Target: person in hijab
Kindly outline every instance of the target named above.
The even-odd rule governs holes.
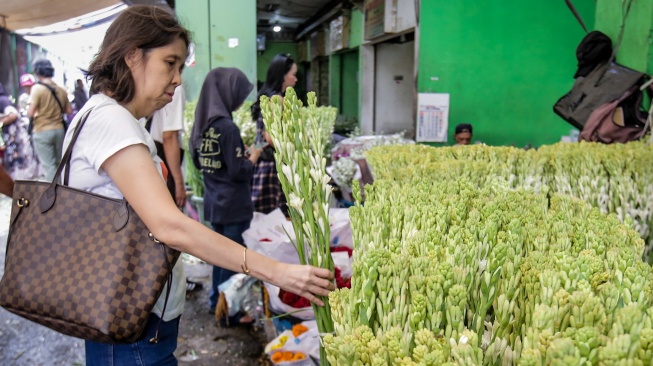
[[[241,106],[254,87],[241,70],[234,68],[217,68],[210,71],[203,84],[195,113],[195,121],[189,143],[193,161],[198,169],[202,172],[205,186],[204,205],[205,220],[210,222],[216,232],[244,246],[243,232],[248,229],[254,213],[251,197],[250,184],[254,170],[262,149],[252,147],[248,155],[238,128],[231,114]],[[210,295],[209,310],[214,314],[219,297],[218,286],[230,278],[235,272],[214,265]],[[247,315],[239,314],[228,319],[227,324],[248,323],[253,320]]]

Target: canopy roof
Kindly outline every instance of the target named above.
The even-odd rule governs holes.
[[[2,6],[0,6],[0,26],[13,31],[21,29],[32,28],[44,26],[74,18],[112,6],[123,3],[119,0],[77,0],[73,1],[67,0],[2,0]]]

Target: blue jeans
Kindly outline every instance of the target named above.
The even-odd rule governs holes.
[[[250,221],[245,222],[225,225],[216,224],[212,224],[214,231],[228,238],[245,247],[242,234],[250,227]],[[217,266],[213,266],[212,280],[212,284],[210,292],[210,304],[209,302],[210,309],[215,310],[219,296],[218,286],[227,280],[233,275],[237,273]]]
[[[177,340],[180,317],[167,322],[162,322],[159,331],[159,342],[153,345],[148,341],[155,335],[157,327],[159,323],[159,318],[156,314],[151,314],[141,337],[137,342],[129,344],[108,344],[89,341],[85,341],[86,359],[86,366],[177,366],[178,364],[174,355],[177,345]]]
[[[45,173],[44,178],[47,181],[52,181],[62,157],[62,148],[65,135],[65,131],[62,127],[61,129],[50,130],[38,132],[34,132],[32,137],[34,146]]]

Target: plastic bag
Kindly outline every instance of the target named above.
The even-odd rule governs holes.
[[[244,274],[235,274],[228,280],[218,286],[219,291],[225,295],[229,311],[228,316],[234,316],[241,310],[247,311],[249,309],[243,309],[243,304],[247,303],[250,296],[250,291],[252,287],[257,281],[257,279]]]
[[[299,258],[295,248],[288,236],[289,233],[294,240],[294,231],[291,222],[286,219],[280,209],[278,209],[266,215],[259,213],[255,213],[251,223],[250,228],[243,233],[243,237],[245,244],[248,248],[257,252],[285,263],[295,264],[299,264]]]
[[[278,209],[266,215],[259,213],[255,213],[248,230],[243,233],[243,238],[246,246],[250,249],[285,263],[299,264],[299,257],[293,244],[288,235],[294,240],[295,239],[294,230],[291,222],[286,219],[280,210]],[[334,247],[342,246],[353,250],[353,240],[348,209],[337,209],[331,208],[329,216],[330,228],[331,232],[330,239],[330,245]]]
[[[350,218],[348,209],[342,208],[331,208],[329,216],[330,226],[330,238],[332,247],[343,246],[353,250],[353,237],[350,222]]]
[[[269,296],[269,303],[268,305],[271,311],[278,314],[286,314],[290,313],[294,317],[303,320],[310,320],[315,319],[315,316],[312,307],[298,308],[293,307],[282,302],[279,295],[280,290],[279,287],[272,285],[268,283],[264,283]]]
[[[351,278],[353,274],[352,265],[352,258],[350,258],[347,252],[331,252],[334,263],[334,266],[340,270],[341,277],[344,279]]]

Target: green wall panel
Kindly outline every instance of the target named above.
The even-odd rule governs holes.
[[[208,0],[189,0],[179,1],[176,2],[176,11],[180,20],[192,33],[195,56],[195,64],[187,67],[182,75],[183,84],[186,94],[187,100],[192,101],[196,100],[199,96],[200,90],[205,77],[211,68],[210,63],[211,47],[209,37],[209,25]]]
[[[212,69],[218,67],[237,67],[247,75],[250,81],[255,83],[257,75],[256,46],[256,2],[252,0],[241,1],[223,0],[176,0],[176,11],[183,24],[191,30],[195,47],[195,65],[187,68],[183,75],[184,85],[188,100],[195,100],[199,95],[200,88],[207,73]],[[229,39],[237,39],[238,45],[230,48]]]
[[[341,54],[332,54],[329,58],[329,104],[339,109],[341,114],[341,103],[342,91],[341,87],[342,73],[342,58]]]
[[[617,58],[618,62],[624,65],[642,72],[653,73],[652,46],[653,24],[653,1],[649,0],[632,0],[632,5],[626,21],[624,36]],[[606,33],[613,41],[613,45],[617,42],[623,17],[622,0],[597,0],[596,21],[596,29]],[[627,4],[631,0],[625,0]]]
[[[353,116],[357,117],[360,125],[361,117],[361,112],[362,84],[358,77],[363,66],[362,63],[362,59],[360,51],[360,47],[363,42],[364,18],[363,14],[360,10],[356,9],[352,11],[350,42],[350,47],[357,47],[357,64],[356,73],[357,77],[356,94],[356,112]]]
[[[255,83],[257,79],[256,23],[256,2],[252,0],[239,1],[227,0],[209,0],[210,21],[211,63],[211,69],[218,67],[236,67],[243,71],[250,81]],[[238,39],[238,46],[230,47],[228,43],[230,39]]]
[[[340,114],[360,119],[360,106],[361,84],[358,79],[358,75],[361,65],[359,49],[363,41],[363,31],[364,19],[361,11],[354,9],[351,13],[349,44],[349,49],[344,51],[339,52],[330,56],[329,71],[329,104],[338,108]]]
[[[354,50],[341,55],[341,76],[342,74],[341,87],[342,93],[341,97],[340,114],[351,117],[359,118],[360,102],[360,91],[359,89],[360,83],[358,79],[359,69],[359,49]]]
[[[457,123],[468,122],[474,125],[474,139],[489,144],[523,146],[530,143],[537,146],[556,142],[569,133],[571,126],[554,114],[551,109],[556,100],[571,88],[576,67],[575,49],[585,34],[563,1],[539,0],[456,1],[433,0],[421,2],[420,22],[421,26],[418,86],[418,92],[450,93],[449,144],[453,143],[453,129]],[[574,2],[590,28],[594,26],[595,0],[575,0]]]
[[[351,13],[351,20],[350,22],[351,30],[349,43],[349,47],[352,48],[362,45],[363,40],[363,36],[364,20],[363,14],[359,9],[354,9]]]

